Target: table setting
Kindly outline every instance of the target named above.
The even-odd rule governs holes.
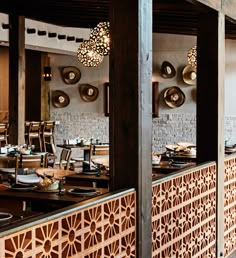
[[[168,152],[174,156],[176,154],[186,156],[196,156],[196,145],[192,143],[184,142],[180,142],[176,144],[172,144],[166,145],[166,152]]]

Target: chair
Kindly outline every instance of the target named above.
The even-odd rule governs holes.
[[[55,126],[55,121],[45,121],[43,122],[42,131],[42,143],[44,151],[46,151],[46,143],[51,143],[55,144],[54,134]]]
[[[109,155],[109,144],[91,144],[90,147],[90,155],[89,160],[88,162],[84,161],[83,164],[83,171],[90,169],[92,163],[96,163],[101,165],[103,163],[97,162],[93,162],[93,160],[97,160]]]
[[[0,123],[0,147],[5,146],[3,145],[8,144],[9,128],[9,123]]]
[[[100,156],[109,155],[109,144],[91,144],[90,149],[90,161],[91,161],[92,156]]]
[[[40,152],[42,152],[42,148],[41,133],[41,122],[33,121],[31,122],[30,123],[28,133],[28,144],[31,145],[37,145],[35,144],[34,143],[35,139],[36,140],[38,144],[37,146],[39,147]]]
[[[29,168],[34,168],[47,167],[47,159],[48,153],[42,153],[44,154],[32,155],[23,155],[21,154],[15,157],[10,157],[9,159],[8,166],[4,168],[0,168],[0,174],[2,178],[2,181],[8,181],[10,178],[10,181],[15,180],[15,175],[20,174],[24,174],[24,169]]]
[[[71,161],[71,157],[72,151],[71,149],[62,148],[59,161],[57,161],[55,162],[55,166],[58,166],[60,169],[69,170],[71,163],[73,163],[73,161]]]
[[[55,165],[56,159],[57,159],[56,148],[54,144],[55,143],[51,143],[45,142],[45,148],[46,148],[45,150],[48,154],[47,165],[48,167],[52,167],[52,169]]]
[[[29,134],[28,136],[29,132],[30,121],[25,121],[24,126],[24,132],[25,142],[28,146],[29,144]]]
[[[23,155],[21,154],[17,156],[16,161],[16,167],[19,168],[19,167],[24,168],[38,168],[42,167],[46,168],[47,167],[47,163],[48,153],[42,153],[44,154],[30,155]]]

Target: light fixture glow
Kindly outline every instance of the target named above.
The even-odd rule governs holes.
[[[50,81],[52,77],[51,68],[50,66],[46,66],[44,67],[44,71],[43,75],[44,81]]]
[[[190,49],[189,49],[187,57],[188,59],[188,63],[192,66],[196,68],[197,66],[197,47],[196,45],[194,46]]]
[[[96,45],[94,41],[90,40],[85,40],[80,46],[78,49],[77,55],[78,59],[84,66],[91,67],[95,67],[100,64],[103,60],[103,56],[96,52]]]
[[[95,28],[91,30],[90,36],[90,40],[93,40],[96,44],[96,51],[101,55],[105,56],[109,54],[110,50],[110,26],[109,22],[100,22]]]

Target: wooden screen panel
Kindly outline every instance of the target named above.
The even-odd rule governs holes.
[[[185,174],[178,175],[168,180],[158,183],[153,183],[152,202],[152,257],[182,257],[184,258],[215,257],[216,231],[215,233],[216,225],[216,164],[207,165],[195,170],[191,170]]]
[[[225,202],[224,203],[224,257],[229,257],[236,249],[236,194],[236,157],[233,157],[225,159],[224,184],[224,198]]]
[[[89,258],[100,257],[108,258],[113,257],[125,257],[136,258],[136,196],[135,191],[129,191],[108,200],[107,198],[97,204],[94,204],[87,207],[55,219],[48,220],[48,221],[32,227],[29,226],[19,231],[0,238],[0,257],[6,257],[10,258],[21,257],[55,257],[59,258],[70,257],[85,257]]]

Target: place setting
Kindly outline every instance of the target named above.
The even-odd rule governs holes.
[[[101,193],[102,192],[98,191],[94,188],[83,188],[77,187],[79,188],[75,188],[67,190],[68,193],[72,195],[83,197],[89,196],[93,196]]]
[[[196,158],[196,151],[197,153],[196,145],[192,143],[186,142],[180,142],[176,144],[169,144],[165,146],[166,148],[166,155],[169,156],[176,156],[189,157]]]

